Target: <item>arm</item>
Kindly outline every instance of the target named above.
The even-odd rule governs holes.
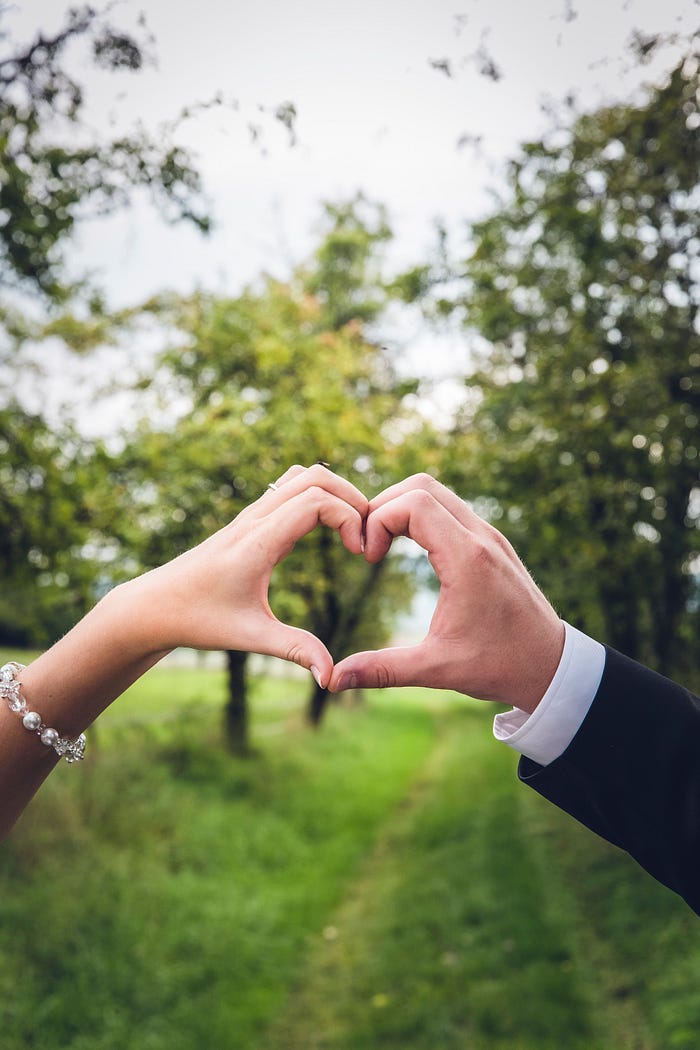
[[[596,696],[578,732],[562,755],[545,767],[523,756],[518,766],[520,779],[607,840],[629,852],[656,879],[679,894],[700,915],[700,699],[687,690],[613,650],[607,648],[604,671]]]
[[[38,711],[45,723],[72,740],[116,697],[167,653],[179,645],[207,649],[242,649],[283,657],[310,668],[322,685],[328,682],[334,664],[325,646],[311,634],[278,622],[268,605],[268,586],[274,566],[291,552],[297,540],[321,523],[338,531],[347,549],[360,554],[367,501],[355,487],[319,465],[308,469],[293,467],[276,484],[228,525],[196,547],[163,566],[114,589],[60,641],[20,673],[20,684],[29,710]],[[23,727],[22,720],[3,699],[0,703],[0,835],[6,833],[58,760],[56,753]]]
[[[372,561],[385,555],[395,535],[408,535],[425,548],[440,582],[440,593],[427,637],[416,647],[356,654],[339,663],[334,671],[330,687],[412,684],[454,689],[475,697],[509,703],[538,721],[539,704],[561,671],[565,628],[505,539],[470,511],[460,499],[429,477],[411,478],[372,501],[366,528],[366,556]],[[700,700],[685,690],[609,649],[590,677],[593,684],[561,748],[555,750],[548,765],[522,757],[519,769],[520,778],[605,838],[624,849],[660,881],[676,891],[700,914]],[[516,715],[513,722],[529,729],[528,721]]]

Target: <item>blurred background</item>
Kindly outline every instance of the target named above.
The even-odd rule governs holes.
[[[508,536],[565,619],[696,690],[700,687],[700,5],[697,0],[576,0],[343,3],[203,0],[192,10],[155,0],[69,8],[38,0],[0,6],[0,638],[4,658],[27,660],[57,639],[115,583],[173,557],[231,519],[291,463],[327,462],[371,496],[416,470],[438,475]],[[332,698],[283,664],[236,654],[177,653],[135,686],[92,727],[90,759],[77,774],[56,773],[0,851],[0,1028],[3,1048],[457,1047],[692,1048],[700,1032],[699,952],[688,910],[623,857],[516,784],[514,755],[492,742],[487,705],[421,690]],[[408,541],[377,567],[350,560],[332,535],[318,530],[275,573],[271,597],[277,614],[318,634],[334,655],[423,636],[435,598],[431,569]]]

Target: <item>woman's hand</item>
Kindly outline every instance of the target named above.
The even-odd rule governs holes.
[[[272,613],[268,600],[268,588],[274,567],[290,553],[298,540],[321,524],[337,530],[347,550],[356,555],[363,551],[363,527],[369,503],[358,489],[319,464],[308,468],[293,466],[265,494],[214,535],[171,562],[120,587],[119,599],[142,609],[134,625],[134,639],[157,653],[180,645],[203,649],[230,649],[249,650],[281,657],[310,668],[321,685],[327,684],[334,664],[326,647],[312,634],[280,622]]]
[[[167,564],[111,591],[71,631],[20,673],[21,688],[29,708],[60,734],[74,740],[111,702],[164,655],[178,645],[212,649],[236,648],[280,656],[309,667],[323,685],[329,681],[333,665],[329,652],[315,636],[277,621],[268,604],[268,587],[274,566],[290,553],[297,541],[321,523],[337,530],[349,551],[358,555],[363,549],[363,523],[368,507],[365,497],[353,486],[321,466],[291,468],[261,498],[209,539]],[[22,721],[3,700],[0,704],[0,838],[6,832],[58,760],[56,752],[23,727]]]

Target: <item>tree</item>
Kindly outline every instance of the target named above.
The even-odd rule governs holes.
[[[89,459],[79,438],[65,430],[59,439],[49,428],[41,416],[27,412],[14,402],[0,409],[0,575],[3,582],[3,601],[0,607],[0,642],[14,645],[46,645],[66,631],[87,609],[95,598],[94,585],[98,570],[92,556],[98,552],[90,522],[91,471]]]
[[[146,188],[167,218],[189,220],[202,230],[209,228],[209,218],[202,203],[200,178],[185,150],[169,141],[156,140],[140,128],[114,139],[98,140],[83,122],[84,90],[66,68],[66,51],[80,39],[88,44],[93,65],[109,71],[139,72],[148,58],[144,41],[114,26],[94,8],[86,5],[68,10],[62,29],[52,34],[39,33],[29,45],[12,44],[0,60],[0,288],[12,286],[40,292],[50,301],[65,298],[70,291],[65,282],[63,250],[76,221],[89,215],[104,214],[126,205],[135,189]],[[8,9],[0,8],[0,24]]]
[[[199,540],[237,513],[292,463],[323,461],[371,492],[426,464],[430,433],[411,401],[417,384],[399,379],[386,352],[368,336],[365,323],[378,315],[383,303],[375,255],[388,235],[383,215],[361,217],[364,202],[327,210],[328,231],[315,255],[286,284],[267,279],[259,289],[231,299],[202,294],[147,304],[169,333],[169,344],[161,359],[160,381],[166,397],[182,407],[179,420],[144,424],[128,443],[112,489],[128,496],[132,531],[124,539],[125,549],[136,549],[143,566],[152,565]],[[388,560],[377,568],[349,556],[333,535],[321,529],[299,544],[293,556],[276,570],[272,602],[278,615],[315,632],[338,659],[364,641],[370,628],[374,644],[385,637],[396,609],[404,608],[410,599],[410,578],[397,561]],[[245,749],[245,654],[229,655],[230,694],[227,712],[229,739],[234,750]],[[309,715],[316,725],[322,718],[327,692],[314,688]]]
[[[84,123],[84,89],[68,69],[74,64],[72,50],[81,43],[93,65],[110,72],[138,72],[148,59],[145,29],[141,22],[139,36],[124,31],[90,5],[70,9],[57,33],[38,32],[33,41],[23,45],[0,31],[0,355],[6,399],[0,410],[0,444],[2,455],[0,574],[6,599],[0,619],[0,635],[14,644],[44,645],[56,640],[101,593],[105,544],[98,534],[99,505],[92,500],[100,458],[69,421],[48,420],[24,407],[14,394],[15,378],[20,369],[30,367],[20,349],[24,341],[44,335],[80,333],[83,349],[96,345],[106,331],[99,297],[79,281],[66,278],[65,250],[77,221],[127,206],[134,192],[147,191],[167,219],[191,221],[204,232],[209,226],[198,174],[185,151],[163,135],[154,138],[139,128],[115,138],[101,138]],[[81,292],[88,292],[88,302],[78,309],[83,319],[72,323],[70,315],[46,323],[45,319]],[[0,30],[9,9],[0,6]]]
[[[570,617],[634,657],[644,657],[667,674],[697,668],[697,564],[700,510],[698,424],[700,417],[700,276],[698,52],[692,49],[661,84],[649,87],[642,102],[608,107],[576,117],[539,142],[529,143],[510,167],[507,192],[491,215],[473,227],[473,246],[459,303],[469,327],[483,338],[475,346],[475,371],[467,380],[472,394],[455,435],[460,451],[445,468],[455,482],[481,498],[485,509],[504,523],[538,577]]]
[[[19,44],[0,32],[0,354],[5,402],[0,408],[0,444],[2,456],[0,573],[6,599],[0,625],[4,640],[40,646],[52,641],[72,624],[100,592],[100,569],[89,553],[95,548],[93,484],[85,479],[93,451],[70,423],[51,421],[25,408],[13,393],[16,373],[26,363],[18,347],[32,332],[28,311],[35,321],[79,291],[79,283],[65,278],[64,251],[77,220],[127,205],[134,190],[147,189],[169,219],[188,219],[204,231],[209,223],[202,201],[199,177],[184,151],[167,141],[153,139],[140,129],[112,140],[98,140],[83,122],[84,93],[80,84],[67,70],[68,51],[80,41],[88,46],[92,63],[108,71],[139,71],[146,60],[145,42],[111,24],[107,17],[88,5],[69,10],[61,29],[52,34],[38,33],[31,44]],[[100,330],[99,318],[93,325],[93,342]],[[8,10],[0,7],[0,28]]]

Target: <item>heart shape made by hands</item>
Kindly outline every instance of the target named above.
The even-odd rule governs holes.
[[[439,592],[427,635],[418,644],[353,653],[334,665],[331,654],[319,638],[274,620],[282,634],[262,651],[280,653],[318,672],[317,681],[335,691],[357,686],[417,685],[457,690],[470,696],[516,704],[526,711],[535,707],[555,673],[563,648],[565,632],[562,622],[530,576],[508,541],[450,490],[427,475],[415,475],[375,496],[369,504],[358,490],[333,474],[308,488],[309,472],[288,482],[293,498],[279,501],[273,514],[283,514],[283,527],[295,534],[292,541],[281,545],[275,565],[288,556],[297,541],[323,523],[339,532],[346,548],[353,554],[362,554],[371,566],[380,566],[398,536],[408,537],[424,550],[439,582]],[[347,581],[333,578],[333,566],[338,563],[331,537],[324,533],[319,546],[319,565],[311,570],[325,578],[323,615],[329,626],[326,637],[337,640],[341,628],[347,633],[357,617],[361,594],[344,609],[338,598],[339,590],[348,591]],[[259,646],[263,627],[259,615],[251,625],[250,649]],[[298,569],[298,589],[303,592],[308,565]],[[271,613],[266,598],[271,569],[260,599]],[[259,530],[254,537],[258,549],[262,541]]]
[[[396,537],[408,537],[425,551],[440,586],[427,634],[418,644],[354,653],[335,664],[329,685],[333,691],[356,687],[413,685],[452,689],[477,698],[517,704],[523,710],[533,710],[550,684],[562,655],[566,628],[502,533],[478,516],[460,497],[428,475],[414,475],[371,500],[364,525],[364,558],[378,572]],[[330,593],[329,608],[339,605]],[[355,609],[347,617],[358,616]]]

